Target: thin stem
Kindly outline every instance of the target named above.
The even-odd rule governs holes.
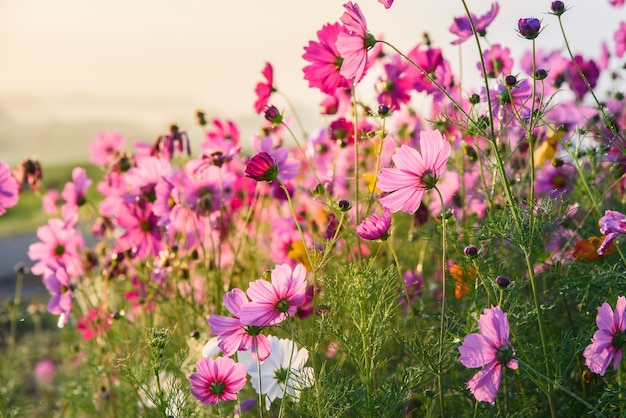
[[[533,368],[530,364],[518,359],[518,363],[522,366],[520,369],[526,372],[532,380],[533,377],[528,371],[532,372],[536,376],[544,380],[550,385],[554,386],[574,399],[578,401],[596,414],[597,417],[607,417],[602,412],[595,408],[595,407],[567,388],[554,381],[537,370]]]
[[[313,266],[311,256],[305,240],[305,237],[301,226],[295,213],[292,200],[289,192],[285,184],[280,180],[276,180],[280,186],[283,190],[287,198],[289,208],[302,242],[308,262],[311,267]]]
[[[439,351],[438,372],[437,374],[439,390],[439,400],[441,416],[444,416],[444,398],[442,380],[442,375],[443,373],[442,368],[444,344],[445,326],[446,285],[446,220],[444,216],[445,206],[441,191],[436,187],[433,188],[437,193],[439,197],[441,205],[441,215],[440,213],[442,229],[442,292],[441,315],[440,328]]]

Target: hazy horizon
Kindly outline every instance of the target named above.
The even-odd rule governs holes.
[[[342,0],[321,0],[316,2],[243,0],[237,3],[179,0],[174,5],[168,0],[116,0],[87,2],[80,0],[0,0],[0,160],[15,163],[21,148],[26,154],[57,160],[71,154],[86,156],[86,146],[96,132],[85,137],[90,129],[128,129],[130,134],[145,137],[128,139],[151,140],[174,122],[191,131],[194,127],[194,111],[204,109],[208,117],[230,118],[242,126],[243,140],[247,141],[263,118],[253,113],[254,86],[260,79],[265,60],[274,64],[276,85],[294,102],[302,117],[314,123],[321,119],[315,114],[321,97],[319,91],[309,89],[302,77],[302,49],[325,23],[337,21],[343,12]],[[448,43],[455,37],[447,31],[454,16],[463,15],[462,3],[449,4],[397,0],[389,11],[375,0],[358,1],[367,19],[370,30],[406,50],[416,45],[426,30],[436,46],[443,48],[455,72],[459,70],[459,51]],[[517,54],[531,44],[515,34],[518,17],[543,18],[544,33],[536,40],[538,48],[554,49],[562,46],[556,18],[547,14],[551,1],[531,0],[514,3],[500,2],[500,14],[487,31],[490,43],[504,43]],[[609,40],[619,21],[619,13],[613,12],[609,21],[593,22],[594,11],[609,9],[608,0],[566,2],[572,9],[563,17],[574,52],[595,58],[602,39]],[[477,56],[469,40],[462,48],[464,78],[471,81]],[[478,16],[484,14],[492,3],[475,0],[469,4]],[[54,143],[69,135],[81,135],[62,144]],[[35,140],[41,134],[49,137]],[[83,146],[82,154],[75,147]]]

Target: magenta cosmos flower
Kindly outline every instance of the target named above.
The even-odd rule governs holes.
[[[56,218],[49,220],[47,225],[42,226],[37,229],[37,236],[40,241],[29,245],[28,255],[31,260],[36,262],[31,271],[35,274],[42,275],[49,271],[52,263],[59,265],[64,266],[69,276],[75,277],[83,273],[83,267],[81,259],[81,252],[84,246],[83,238],[80,232],[76,229],[73,221],[64,221]]]
[[[191,384],[190,390],[194,396],[203,404],[211,403],[216,404],[221,401],[236,400],[238,392],[245,386],[246,380],[246,367],[240,363],[236,363],[231,359],[227,357],[219,357],[214,360],[211,358],[201,358],[196,365],[196,372],[189,377]]]
[[[278,165],[276,161],[269,153],[262,151],[250,158],[246,166],[245,175],[250,178],[257,181],[264,181],[271,182],[278,179]]]
[[[597,251],[599,255],[603,255],[606,250],[616,237],[623,234],[626,234],[626,215],[616,211],[606,210],[604,216],[599,221],[600,232],[605,235],[603,242]]]
[[[386,240],[389,236],[389,231],[391,224],[391,216],[389,210],[385,208],[382,215],[376,214],[372,214],[360,223],[356,228],[357,235],[361,238],[367,240]]]
[[[442,176],[445,171],[446,164],[451,151],[451,146],[438,130],[434,130],[421,131],[420,140],[421,153],[409,146],[403,145],[397,149],[392,158],[396,168],[383,168],[378,176],[378,188],[388,194],[380,198],[381,204],[392,212],[404,211],[411,214],[415,213],[420,206],[423,197],[427,190],[434,188],[437,182]]]
[[[351,87],[347,79],[341,75],[340,70],[342,66],[343,59],[337,49],[336,44],[339,33],[345,32],[345,27],[338,23],[324,25],[317,33],[318,41],[309,41],[308,46],[304,47],[305,52],[301,58],[311,63],[303,68],[304,75],[304,79],[309,81],[309,87],[314,87],[329,95],[333,95],[339,87],[347,88]]]
[[[456,45],[461,43],[473,36],[472,26],[470,20],[467,16],[461,16],[454,19],[453,23],[449,29],[451,32],[459,37],[455,40],[450,43]],[[486,29],[491,22],[495,19],[499,11],[499,7],[498,3],[493,3],[489,11],[485,15],[478,17],[471,12],[471,18],[474,24],[475,29],[478,34],[482,36],[486,35]]]
[[[256,357],[257,353],[260,361],[265,360],[271,353],[269,343],[265,335],[261,334],[261,327],[243,325],[238,316],[242,307],[249,303],[249,301],[245,294],[241,289],[235,288],[224,295],[223,301],[226,308],[235,317],[228,317],[216,314],[212,314],[208,319],[208,323],[212,332],[216,334],[218,346],[224,355],[230,356],[237,351],[242,351],[251,350],[252,354]]]
[[[14,177],[12,176],[10,166],[0,161],[0,215],[2,215],[6,212],[6,208],[14,206],[18,203],[19,194],[18,196],[19,188],[18,184]]]
[[[389,9],[392,5],[394,0],[378,0],[379,2],[379,3],[383,4],[386,9]]]
[[[247,293],[250,298],[251,302],[242,306],[239,312],[241,323],[254,326],[262,326],[275,325],[283,321],[289,316],[293,316],[305,300],[307,283],[306,278],[306,270],[303,264],[298,264],[293,271],[288,264],[279,264],[271,272],[271,283],[265,280],[256,280],[250,283]]]
[[[599,329],[594,334],[592,338],[592,343],[585,349],[583,354],[586,359],[586,364],[592,372],[602,375],[604,375],[612,360],[614,369],[617,370],[623,356],[623,350],[626,345],[626,297],[620,296],[617,300],[615,311],[612,310],[609,304],[605,302],[599,307],[596,322]]]
[[[615,52],[618,57],[622,57],[626,51],[626,22],[621,22],[618,30],[614,33],[613,38],[615,42]]]
[[[257,114],[260,114],[268,103],[270,97],[272,93],[276,91],[275,87],[273,85],[273,68],[271,64],[266,62],[265,66],[262,72],[265,79],[265,81],[258,82],[255,88],[255,92],[257,96],[257,100],[255,101],[254,108]]]
[[[514,358],[515,352],[509,341],[509,326],[506,314],[502,312],[500,306],[485,309],[479,320],[478,325],[480,332],[467,335],[463,344],[459,347],[461,363],[467,367],[474,368],[484,366],[481,370],[476,373],[467,385],[477,401],[494,403],[501,381],[503,365],[513,370],[518,368],[518,362]]]
[[[343,59],[340,72],[346,79],[359,81],[364,73],[367,62],[367,51],[376,44],[376,39],[368,32],[366,20],[357,4],[349,2],[343,5],[346,10],[340,19],[343,22],[346,32],[339,32],[336,44],[337,49],[340,55]]]

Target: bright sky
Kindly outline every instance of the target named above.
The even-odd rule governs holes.
[[[191,123],[196,108],[204,108],[209,115],[236,119],[253,119],[254,86],[266,60],[274,65],[276,83],[303,112],[315,112],[320,96],[318,92],[309,90],[302,76],[303,48],[323,24],[337,21],[343,12],[342,0],[240,0],[236,2],[205,0],[0,0],[0,114],[22,123],[33,120],[33,111],[37,111],[37,119],[51,119],[72,122],[98,117],[142,123],[155,129],[167,126],[170,122]],[[455,37],[448,32],[452,18],[464,14],[460,1],[397,0],[389,11],[375,0],[360,0],[359,4],[367,19],[370,31],[407,50],[419,42],[424,31],[428,31],[435,45],[444,47],[454,69],[458,68],[458,50],[448,44]],[[610,39],[626,9],[611,9],[607,0],[571,0],[565,3],[573,7],[564,17],[573,50],[589,57],[597,55],[601,41]],[[515,33],[518,17],[542,18],[545,31],[537,40],[539,47],[557,48],[562,46],[556,18],[547,14],[551,0],[501,1],[500,15],[487,31],[490,43],[504,43],[517,52],[531,45]],[[461,47],[467,75],[474,71],[476,58],[469,40]],[[473,0],[468,3],[478,16],[489,10],[491,1]]]

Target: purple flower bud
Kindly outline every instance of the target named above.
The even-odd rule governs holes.
[[[537,80],[544,80],[548,75],[548,71],[542,68],[538,68],[535,72],[534,74],[534,78]]]
[[[505,78],[505,85],[509,87],[514,87],[517,83],[517,78],[513,75],[507,75]]]
[[[283,120],[283,116],[280,112],[277,107],[272,105],[270,106],[266,106],[264,110],[264,115],[266,120],[267,120],[275,125],[279,125],[282,121]]]
[[[276,180],[278,177],[278,165],[274,158],[266,152],[261,152],[251,157],[247,164],[245,171],[246,176],[258,181],[265,181],[270,182]]]
[[[565,12],[565,6],[563,2],[561,1],[553,1],[551,4],[551,9],[553,13],[554,14],[558,16],[559,16]]]
[[[541,23],[539,19],[535,18],[520,18],[518,21],[518,29],[520,34],[527,39],[534,39],[538,36],[541,27]]]
[[[510,281],[509,277],[500,275],[496,277],[496,283],[497,283],[499,287],[504,288],[508,287],[510,283]]]
[[[476,257],[478,254],[478,249],[476,246],[472,245],[469,245],[464,248],[464,253],[467,257],[472,258]]]

